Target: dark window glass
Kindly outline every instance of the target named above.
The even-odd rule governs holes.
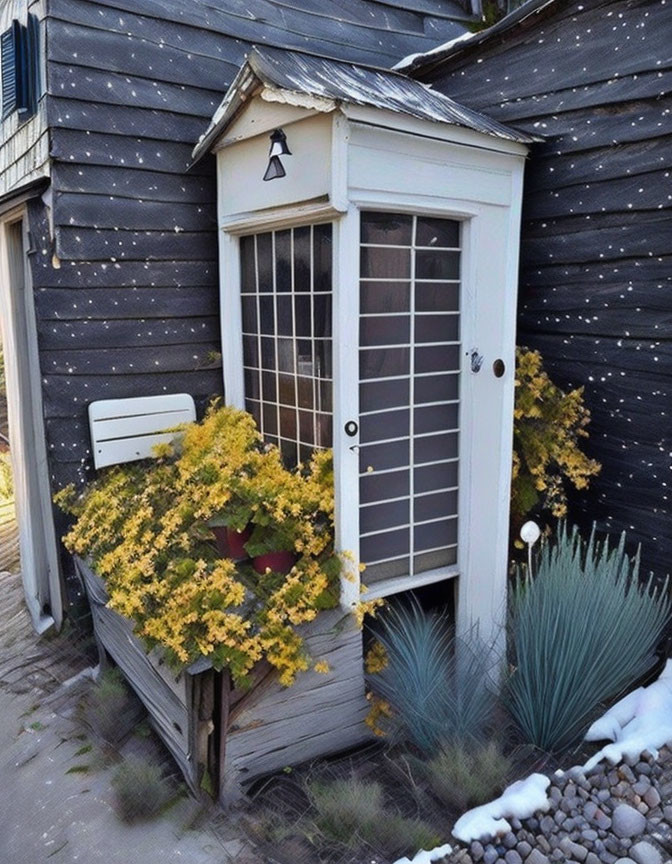
[[[410,516],[409,500],[405,499],[401,501],[389,502],[362,508],[360,518],[360,529],[362,533],[367,533],[386,529],[393,526],[408,525]]]
[[[454,374],[420,377],[416,378],[415,384],[414,399],[415,404],[453,400],[458,398],[458,392],[459,376],[455,372]]]
[[[242,296],[242,328],[244,333],[256,334],[257,330],[257,297]]]
[[[360,402],[360,412],[375,411],[393,407],[409,405],[410,389],[409,378],[405,379],[366,383],[362,383],[359,388]]]
[[[257,257],[258,291],[267,293],[273,291],[273,259],[272,248],[273,246],[271,233],[257,234]]]
[[[458,433],[444,433],[431,436],[426,436],[418,440],[415,450],[415,463],[419,464],[455,458],[458,454]]]
[[[361,283],[360,300],[360,310],[362,314],[370,314],[400,312],[410,312],[410,284],[406,282],[365,282]]]
[[[284,463],[287,467],[292,468],[297,464],[297,444],[295,440],[280,439],[280,447]]]
[[[368,346],[395,344],[408,344],[410,340],[410,316],[399,316],[360,318],[360,344]]]
[[[314,383],[312,377],[297,376],[297,397],[299,405],[306,408],[313,408],[313,401]]]
[[[454,315],[423,315],[415,317],[415,340],[417,343],[430,342],[436,342],[459,341],[459,317]]]
[[[243,361],[245,366],[254,367],[258,367],[259,363],[257,336],[243,336]]]
[[[360,416],[360,436],[363,441],[370,442],[406,436],[410,434],[410,411],[406,409],[395,411],[385,412],[378,414],[364,415]]]
[[[459,252],[453,252],[438,250],[416,251],[416,279],[429,279],[448,280],[459,279],[459,268],[460,256]]]
[[[416,246],[420,247],[424,246],[428,246],[440,248],[450,247],[455,248],[459,248],[459,222],[452,220],[438,218],[424,217],[418,217],[417,221],[416,238]]]
[[[279,410],[280,418],[280,437],[290,439],[296,440],[297,436],[297,413],[294,407],[285,407],[281,405]]]
[[[416,496],[414,500],[414,519],[418,522],[426,521],[440,517],[453,515],[457,513],[458,491],[452,491]]]
[[[262,390],[262,397],[265,402],[277,402],[277,377],[275,372],[261,372]]]
[[[249,398],[257,400],[260,398],[259,383],[259,374],[257,369],[252,369],[244,368],[244,377],[245,393]]]
[[[361,217],[361,242],[366,243],[392,245],[401,245],[410,246],[412,239],[412,217],[404,215],[368,212],[362,212]]]
[[[453,370],[459,370],[460,364],[460,348],[457,344],[452,346],[443,346],[421,347],[415,349],[415,369],[416,373],[422,373],[437,372]]]
[[[448,519],[437,522],[430,523],[422,525],[416,525],[414,529],[414,551],[417,552],[435,548],[448,546],[457,542],[457,519]]]
[[[410,250],[406,249],[371,247],[361,247],[361,278],[402,279],[410,277]]]
[[[315,295],[313,298],[313,333],[315,337],[324,337],[331,336],[331,295]]]
[[[332,288],[332,228],[331,224],[314,225],[313,232],[314,260],[314,292],[330,292]]]
[[[310,292],[312,287],[311,284],[311,231],[310,227],[303,227],[294,229],[294,290],[297,292]]]
[[[408,375],[410,367],[409,362],[409,348],[387,348],[386,349],[360,350],[360,379],[389,377],[403,375]]]
[[[256,289],[255,247],[255,239],[253,235],[241,237],[240,242],[241,268],[241,293],[254,293]]]
[[[458,283],[435,283],[417,282],[415,288],[415,309],[419,312],[442,312],[459,311],[459,297],[460,289]]]
[[[253,416],[258,427],[261,428],[261,406],[260,402],[248,398],[245,401],[245,406],[247,411]]]
[[[263,337],[260,339],[261,345],[261,352],[262,368],[270,370],[275,369],[276,364],[275,355],[275,340],[271,337]]]
[[[278,431],[277,424],[277,408],[275,404],[262,402],[263,426],[264,434],[277,435]]]
[[[380,560],[397,557],[408,554],[410,535],[409,529],[398,529],[382,534],[362,538],[360,545],[360,557],[365,562]]]
[[[417,408],[414,412],[414,429],[416,434],[439,432],[457,429],[458,419],[458,404],[443,405],[423,407]]]
[[[414,556],[413,560],[414,564],[414,572],[419,573],[443,567],[456,564],[457,560],[457,549],[453,547],[451,548],[436,550],[428,553],[424,553]]]
[[[293,308],[291,296],[280,295],[276,297],[277,315],[277,331],[278,335],[287,336],[293,335]]]
[[[294,342],[291,338],[278,337],[275,341],[277,348],[277,368],[279,372],[295,373],[295,353]]]
[[[390,499],[408,496],[410,489],[410,478],[408,469],[394,472],[379,474],[373,473],[367,474],[360,478],[360,499],[362,503],[384,502]]]
[[[326,339],[316,342],[316,376],[324,378],[332,378],[333,374],[332,367],[332,343],[331,339]]]
[[[295,379],[293,375],[280,374],[277,376],[278,380],[278,400],[281,404],[295,406],[296,404],[296,392]]]
[[[416,468],[414,472],[414,488],[417,493],[428,492],[457,486],[458,474],[458,462],[452,462]]]
[[[276,291],[281,293],[291,291],[291,233],[288,229],[284,231],[279,231],[275,233],[275,255],[276,277]]]
[[[331,381],[327,381],[321,380],[317,386],[317,390],[318,406],[321,411],[330,412],[333,410],[332,401],[332,386]]]
[[[410,441],[406,440],[390,442],[382,444],[368,444],[360,447],[360,472],[365,473],[370,467],[375,471],[407,467],[410,463]]]
[[[295,311],[296,336],[311,337],[311,302],[312,298],[309,294],[304,296],[298,296],[294,297]]]
[[[260,333],[273,335],[275,331],[274,304],[274,300],[273,296],[261,296],[259,300],[260,326]]]

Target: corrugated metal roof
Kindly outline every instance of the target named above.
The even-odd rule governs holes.
[[[459,104],[425,84],[393,71],[334,60],[301,52],[254,47],[213,117],[208,128],[192,152],[195,161],[205,154],[238,112],[245,98],[258,85],[277,90],[329,100],[333,102],[375,107],[409,115],[420,119],[463,127],[503,139],[521,143],[531,143],[537,139],[530,135],[511,129],[484,115]]]

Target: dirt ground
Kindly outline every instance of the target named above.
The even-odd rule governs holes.
[[[114,794],[111,781],[119,759],[149,745],[131,734],[119,755],[104,754],[82,723],[78,707],[86,689],[92,686],[91,656],[79,636],[67,630],[60,635],[39,637],[34,633],[23,603],[20,576],[0,572],[0,863],[5,864],[93,864],[99,860],[112,864],[165,864],[183,860],[193,864],[261,864],[250,848],[236,836],[240,833],[225,815],[215,810],[209,812],[186,795],[179,798],[160,818],[128,826],[119,819],[112,806]]]

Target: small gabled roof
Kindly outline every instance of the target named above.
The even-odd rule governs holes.
[[[302,52],[254,47],[214,115],[208,128],[195,147],[192,155],[195,162],[209,151],[258,86],[285,95],[278,100],[302,105],[301,97],[311,97],[314,106],[321,110],[333,110],[339,102],[389,110],[421,119],[458,126],[503,139],[526,144],[538,140],[531,136],[512,129],[478,112],[461,105],[427,85],[394,71],[335,60]]]

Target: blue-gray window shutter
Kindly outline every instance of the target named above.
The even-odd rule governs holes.
[[[13,22],[12,26],[0,36],[0,56],[2,83],[2,116],[3,120],[17,108],[17,75],[15,25],[19,22]]]

